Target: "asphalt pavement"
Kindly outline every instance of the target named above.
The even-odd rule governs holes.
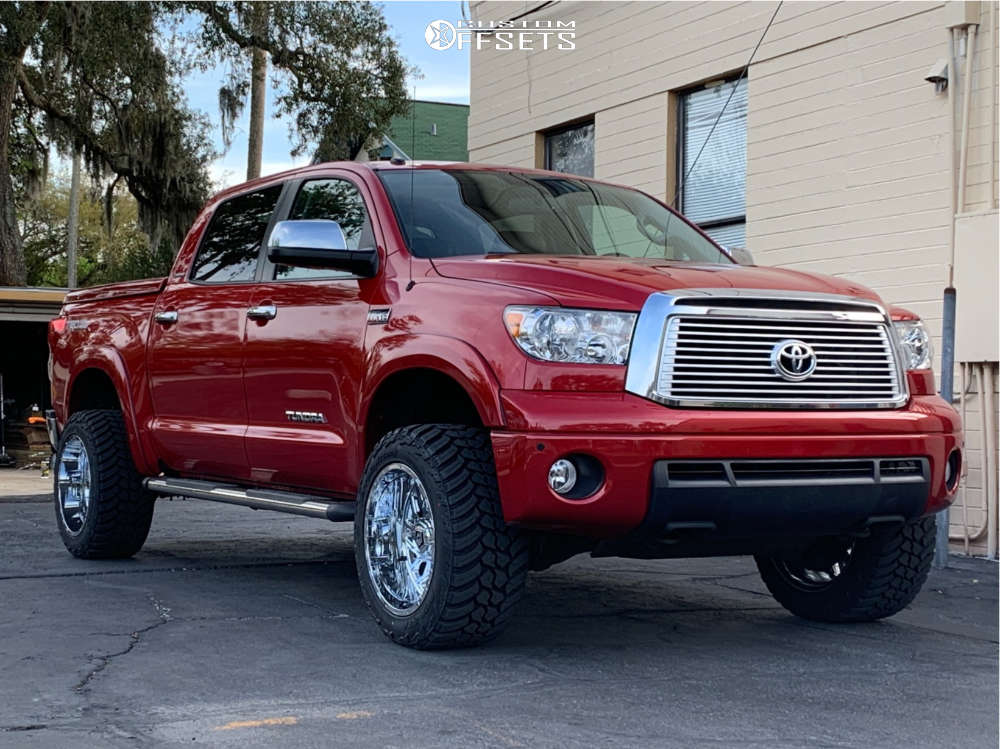
[[[421,653],[392,645],[376,628],[363,606],[354,569],[349,526],[195,501],[160,500],[147,546],[133,561],[103,562],[76,561],[63,550],[49,502],[19,494],[0,501],[0,747],[272,746],[297,747],[996,747],[998,742],[997,564],[953,556],[949,569],[935,572],[914,605],[892,619],[874,624],[839,626],[803,622],[785,613],[765,592],[751,560],[739,558],[669,561],[597,560],[582,556],[533,576],[516,620],[501,638],[482,649]]]

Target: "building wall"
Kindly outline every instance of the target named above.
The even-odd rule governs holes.
[[[943,289],[948,283],[950,258],[949,99],[923,79],[934,61],[948,56],[948,24],[955,7],[939,2],[785,2],[748,72],[747,244],[759,263],[850,277],[875,289],[887,302],[911,308],[925,319],[940,352]],[[576,51],[473,51],[469,135],[471,161],[541,167],[541,131],[588,116],[595,120],[595,175],[671,199],[676,188],[676,92],[741,71],[773,12],[775,3],[598,3],[558,2],[529,14],[528,19],[576,21]],[[967,211],[990,210],[997,204],[989,176],[998,169],[990,116],[997,29],[990,27],[989,3],[983,2],[980,13],[969,138]],[[969,523],[976,526],[982,518],[982,460],[977,397],[969,402]],[[539,6],[534,1],[472,4],[472,17],[479,21],[510,19]],[[953,533],[961,534],[962,510],[952,513]]]
[[[469,105],[422,101],[418,100],[411,102],[413,108],[410,114],[395,117],[391,120],[389,137],[414,160],[466,161],[468,157],[468,127]],[[436,135],[432,132],[435,124],[437,128]]]

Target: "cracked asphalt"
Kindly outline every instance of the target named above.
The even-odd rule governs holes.
[[[949,569],[935,572],[914,605],[893,619],[875,624],[836,626],[803,622],[788,615],[766,594],[750,560],[737,558],[670,561],[594,560],[582,556],[534,576],[515,622],[496,643],[477,650],[428,653],[405,650],[382,638],[363,607],[354,571],[349,526],[193,501],[160,501],[147,547],[130,562],[87,562],[73,559],[62,549],[50,504],[20,498],[0,502],[0,747],[270,746],[317,747],[992,747],[997,746],[997,565],[954,556]]]

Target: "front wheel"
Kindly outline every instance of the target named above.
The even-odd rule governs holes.
[[[367,462],[358,497],[354,534],[356,563],[365,602],[385,634],[399,644],[422,649],[472,646],[490,640],[503,629],[524,589],[530,554],[526,539],[505,524],[502,516],[489,436],[485,430],[455,425],[420,425],[395,430],[379,441]]]
[[[848,541],[840,539],[824,539],[798,554],[779,557],[756,556],[756,562],[764,583],[778,602],[792,613],[806,619],[829,622],[853,622],[872,621],[894,615],[907,606],[916,596],[927,578],[934,552],[935,526],[933,517],[926,517],[889,529],[873,530],[869,536]]]

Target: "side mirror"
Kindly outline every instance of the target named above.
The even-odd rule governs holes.
[[[732,247],[727,249],[732,258],[740,265],[751,266],[755,265],[755,262],[751,252],[747,249],[742,247]]]
[[[363,277],[374,277],[378,269],[378,251],[374,248],[352,250],[348,249],[343,231],[337,221],[319,219],[279,221],[273,229],[268,242],[268,259],[275,264],[316,268],[326,268],[347,271]]]

